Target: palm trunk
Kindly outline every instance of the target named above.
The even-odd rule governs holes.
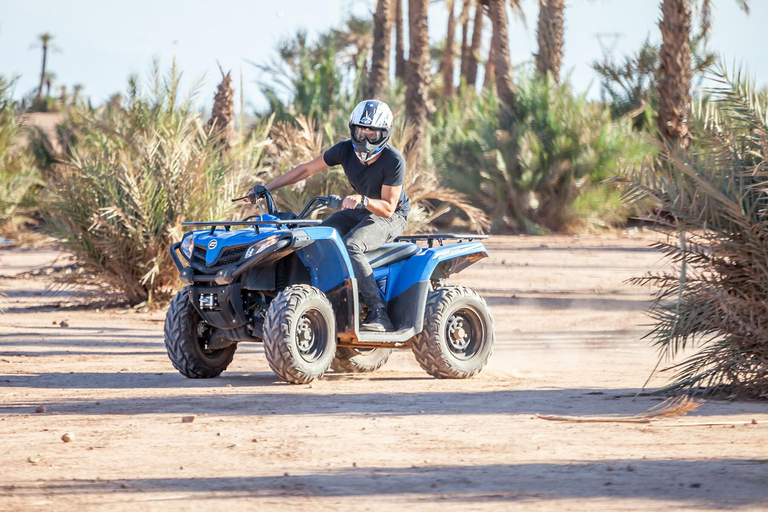
[[[487,59],[485,63],[485,71],[483,85],[483,89],[489,88],[494,86],[495,80],[495,51],[496,41],[495,43],[496,36],[494,32],[491,39]]]
[[[495,70],[495,82],[497,93],[501,103],[502,119],[507,119],[515,114],[515,96],[512,75],[511,59],[508,41],[506,0],[489,0],[490,9],[489,13],[493,27],[492,53]]]
[[[662,18],[659,25],[662,33],[662,44],[660,52],[660,64],[658,82],[658,91],[659,101],[657,121],[661,136],[684,147],[688,145],[690,135],[687,124],[690,110],[691,62],[690,44],[691,22],[691,9],[690,0],[662,0]]]
[[[460,78],[465,81],[467,76],[469,53],[469,11],[472,0],[464,0],[462,11],[460,18],[462,26],[462,37],[460,57]]]
[[[388,85],[391,36],[391,17],[390,13],[392,4],[391,0],[378,0],[376,12],[374,16],[374,36],[372,54],[371,70],[365,94],[366,98],[375,98]]]
[[[406,80],[406,116],[407,122],[412,128],[412,136],[405,149],[413,165],[420,166],[423,160],[423,154],[426,137],[427,121],[427,101],[430,57],[429,52],[428,26],[427,17],[428,0],[409,0],[409,55]]]
[[[443,88],[444,98],[448,99],[453,97],[455,92],[453,80],[454,80],[455,41],[455,31],[456,19],[454,15],[454,0],[446,0],[449,14],[448,20],[447,33],[444,52],[442,74],[443,72]]]
[[[404,34],[403,17],[402,4],[403,0],[393,0],[396,2],[395,23],[395,75],[397,79],[405,80],[406,64],[404,53]]]
[[[46,44],[44,42],[41,50],[43,50],[42,62],[42,67],[39,86],[38,89],[37,98],[39,101],[42,97],[42,93],[45,80],[46,71],[47,51],[48,49]]]
[[[481,0],[477,0],[476,3],[471,46],[468,58],[466,81],[468,86],[474,87],[476,82],[479,56],[482,40],[484,20],[484,12]]]
[[[536,56],[537,71],[544,78],[550,73],[555,82],[559,84],[563,52],[564,30],[564,11],[565,7],[564,0],[539,0],[539,12],[537,36],[539,52]]]

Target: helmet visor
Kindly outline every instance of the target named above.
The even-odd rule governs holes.
[[[354,126],[352,132],[355,139],[360,142],[366,141],[372,144],[376,144],[380,142],[385,138],[385,134],[382,130],[368,127],[358,126]]]

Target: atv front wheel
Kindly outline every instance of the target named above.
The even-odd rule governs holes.
[[[438,378],[469,378],[480,372],[487,362],[492,352],[495,337],[492,317],[485,301],[474,291],[464,287],[454,286],[444,286],[433,291],[429,294],[426,307],[424,329],[421,333],[413,338],[412,347],[416,360],[427,373]]]
[[[192,304],[188,288],[185,288],[178,292],[170,304],[166,316],[164,330],[164,340],[168,355],[174,367],[183,375],[189,378],[211,378],[219,376],[230,364],[237,348],[236,344],[217,350],[206,350],[205,346],[210,336],[210,331]]]
[[[375,371],[381,368],[387,361],[392,351],[391,349],[379,348],[345,347],[337,347],[336,354],[331,366],[334,371],[341,373],[367,373]]]
[[[263,339],[266,357],[270,367],[278,377],[287,382],[299,384],[306,384],[322,377],[329,367],[336,353],[336,330],[334,313],[331,304],[321,291],[309,285],[294,285],[285,288],[271,302],[266,314],[263,331]]]

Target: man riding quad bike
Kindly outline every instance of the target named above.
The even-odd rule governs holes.
[[[170,250],[186,287],[173,299],[166,317],[165,344],[173,365],[188,378],[215,378],[230,364],[239,341],[263,341],[269,366],[284,381],[304,384],[321,377],[330,366],[337,371],[375,371],[385,363],[393,348],[411,348],[421,366],[434,377],[465,378],[477,374],[490,358],[494,337],[492,317],[483,299],[468,288],[445,285],[442,280],[488,255],[484,246],[470,235],[434,235],[397,238],[406,228],[410,202],[403,189],[405,161],[398,151],[388,145],[393,115],[385,103],[370,100],[359,103],[350,118],[351,139],[342,141],[311,162],[301,164],[265,186],[256,186],[244,199],[255,203],[266,202],[266,213],[236,222],[192,222],[184,224],[207,228],[186,233]],[[299,215],[277,211],[271,192],[340,164],[356,193],[343,199],[335,196],[314,197]],[[342,209],[322,222],[309,219],[309,215],[325,207]],[[429,247],[420,247],[413,242],[426,241]],[[177,250],[185,257],[186,265],[178,258]],[[362,312],[368,312],[365,321],[360,322]]]

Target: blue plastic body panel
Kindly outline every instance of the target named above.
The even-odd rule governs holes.
[[[333,228],[320,226],[301,228],[313,242],[313,243],[295,252],[309,271],[312,279],[312,285],[325,292],[343,283],[345,279],[355,277],[349,257],[343,242],[337,231]]]
[[[200,230],[193,232],[194,240],[195,245],[207,248],[206,255],[206,264],[210,266],[217,260],[221,252],[229,247],[244,245],[242,244],[254,243],[273,234],[285,231],[268,226],[261,228],[258,234],[252,229],[244,229],[227,231],[221,228],[217,229],[211,235],[209,230]],[[212,249],[208,248],[211,240],[216,240],[216,247]]]
[[[429,248],[424,248],[417,254],[404,261],[397,263],[391,267],[401,266],[401,268],[393,268],[396,272],[394,283],[388,283],[387,297],[392,298],[409,289],[414,283],[428,281],[439,263],[459,257],[477,254],[481,254],[485,257],[489,256],[485,247],[481,242],[466,242]]]

